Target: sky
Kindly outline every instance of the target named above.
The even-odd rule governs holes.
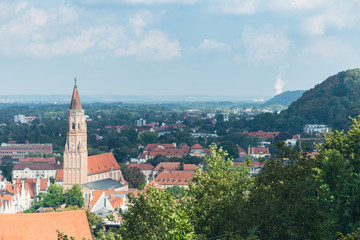
[[[324,81],[327,77],[348,69],[360,67],[360,1],[352,0],[165,0],[76,0],[27,1],[1,0],[0,5],[0,74],[1,82],[0,95],[17,94],[71,94],[75,76],[78,80],[80,95],[139,95],[167,96],[176,95],[267,97],[289,90],[307,90]]]

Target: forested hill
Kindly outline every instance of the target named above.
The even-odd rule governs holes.
[[[285,107],[287,107],[293,102],[300,98],[305,91],[303,90],[297,90],[293,91],[287,91],[277,95],[262,104],[263,107],[266,107],[274,105],[281,105]]]
[[[351,125],[351,121],[349,120],[349,116],[354,117],[358,116],[360,112],[360,69],[355,69],[342,72],[330,77],[320,84],[305,92],[302,97],[290,105],[288,109],[282,114],[290,116],[298,116],[310,123],[321,123],[328,124],[335,129],[346,129]]]
[[[355,117],[360,114],[360,69],[351,69],[353,70],[344,71],[330,77],[313,88],[303,93],[301,97],[290,105],[287,109],[278,114],[261,114],[255,117],[255,118],[250,124],[253,129],[261,126],[262,123],[269,128],[264,130],[272,130],[289,131],[293,133],[302,132],[302,129],[305,124],[327,124],[334,129],[347,129],[352,124],[348,116]]]

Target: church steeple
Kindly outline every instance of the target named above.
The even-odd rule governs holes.
[[[69,189],[74,184],[83,184],[88,182],[88,163],[87,140],[87,136],[86,117],[83,109],[82,109],[78,90],[76,82],[76,78],[75,81],[70,107],[68,111],[68,122],[67,135],[64,153],[64,189]]]
[[[79,94],[77,86],[77,79],[75,78],[74,80],[75,84],[74,82],[74,87],[73,91],[72,98],[70,106],[70,110],[82,110]]]

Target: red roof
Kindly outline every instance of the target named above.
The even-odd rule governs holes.
[[[132,162],[127,166],[131,168],[135,167],[140,169],[141,171],[152,170],[154,169],[154,166],[150,165],[152,164],[147,163],[143,163],[139,164],[134,162]]]
[[[55,180],[57,182],[63,182],[63,180],[64,174],[63,169],[59,169],[58,171],[57,169],[57,172]]]
[[[193,149],[204,149],[200,144],[197,143],[195,144],[190,148]]]
[[[180,162],[160,162],[154,169],[154,171],[160,171],[162,169],[167,171],[178,170],[179,170],[180,166]],[[193,171],[198,167],[195,164],[184,164],[184,171]]]
[[[83,210],[76,211],[55,212],[45,213],[38,213],[16,214],[0,214],[0,239],[7,239],[11,240],[14,239],[18,240],[39,239],[58,239],[56,230],[58,230],[69,236],[74,237],[77,239],[92,239],[92,238],[85,211]]]
[[[246,155],[247,154],[245,150],[239,146],[237,146],[237,148],[240,156],[241,155]]]
[[[46,191],[47,187],[47,185],[48,179],[40,179],[40,191]]]
[[[154,181],[158,183],[158,184],[167,185],[188,185],[192,178],[194,173],[194,171],[171,171],[169,172],[163,172],[158,175]]]
[[[90,203],[90,207],[89,205],[90,210],[91,210],[104,192],[105,196],[109,201],[113,208],[120,208],[123,204],[123,199],[115,194],[118,193],[113,190],[109,189],[110,190],[97,190],[93,191],[93,198],[91,202]]]
[[[250,151],[249,154],[269,154],[269,149],[264,147],[250,147]]]
[[[104,172],[110,171],[111,169],[116,170],[120,169],[120,167],[112,153],[105,153],[100,155],[90,156],[88,158],[88,175]]]

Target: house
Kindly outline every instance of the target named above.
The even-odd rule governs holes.
[[[248,151],[248,155],[252,157],[259,158],[264,158],[269,157],[272,155],[269,152],[269,148],[265,147],[250,147],[249,145]]]
[[[246,156],[247,154],[245,150],[239,146],[237,146],[238,154],[239,152],[239,157]]]
[[[161,162],[153,169],[152,174],[152,179],[153,179],[160,173],[164,171],[179,171],[180,169],[180,162]],[[183,164],[183,168],[185,168],[181,171],[193,171],[198,167],[194,164]]]
[[[92,199],[89,199],[88,207],[90,211],[96,214],[96,215],[105,219],[108,213],[113,213],[116,209],[120,208],[124,210],[125,196],[125,195],[115,191],[112,189],[108,189],[110,190],[97,190],[93,191],[91,198]],[[115,219],[115,222],[120,222],[120,218],[121,217],[116,214],[114,215]]]
[[[197,143],[192,146],[191,146],[190,150],[189,155],[193,156],[202,157],[209,153],[210,153],[210,149],[208,148],[204,148],[199,144]]]
[[[20,179],[29,178],[38,178],[36,177],[45,178],[56,177],[57,170],[64,168],[62,163],[48,162],[17,162],[19,163],[15,163],[13,170],[13,176],[15,179],[20,178]]]
[[[77,239],[92,239],[92,238],[85,211],[83,210],[76,211],[55,212],[43,213],[12,214],[0,214],[0,239],[7,240],[18,240],[39,239],[58,240],[58,235],[57,231],[63,232],[65,234],[69,237],[74,237]]]
[[[152,172],[154,168],[155,167],[148,163],[138,163],[132,162],[127,166],[130,168],[137,168],[144,174],[146,182],[147,181],[152,178]]]
[[[189,154],[190,148],[189,146],[185,144],[180,147],[177,147],[175,143],[173,144],[149,144],[145,147],[143,152],[140,156],[139,158],[140,160],[144,159],[146,160],[151,159],[157,156],[158,155],[162,155],[169,158],[174,157],[181,157]]]
[[[154,181],[158,184],[160,185],[161,184],[165,189],[169,187],[178,186],[187,188],[192,178],[195,173],[194,171],[163,171],[156,177]]]
[[[14,213],[21,212],[30,208],[32,204],[34,195],[34,190],[31,184],[23,181],[19,182],[14,181],[14,184],[9,183],[1,180],[0,185],[0,213]]]

